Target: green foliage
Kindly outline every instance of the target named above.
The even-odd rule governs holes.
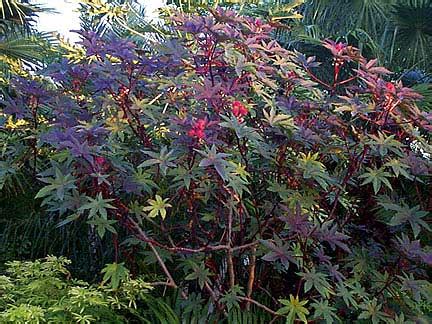
[[[294,24],[293,30],[289,34],[285,32],[278,35],[281,40],[291,44],[295,44],[303,49],[302,43],[316,45],[319,40],[325,38],[344,40],[358,47],[367,55],[372,55],[380,58],[382,62],[399,72],[404,70],[421,69],[430,72],[431,68],[430,48],[432,35],[429,22],[432,11],[432,3],[428,0],[323,0],[319,1],[307,0],[299,12],[304,16],[301,23]],[[320,55],[319,49],[310,48],[305,50]]]
[[[102,273],[104,273],[103,282],[105,283],[109,281],[111,283],[111,287],[114,289],[118,289],[119,286],[122,281],[126,281],[129,280],[129,273],[128,269],[124,266],[124,263],[119,264],[115,263],[111,264],[108,264],[103,270],[102,268]]]
[[[377,169],[367,168],[365,173],[359,176],[359,178],[365,179],[364,180],[361,184],[361,185],[365,185],[371,183],[372,183],[375,194],[377,194],[381,188],[382,184],[386,185],[389,189],[393,189],[388,179],[389,178],[391,177],[391,174],[383,169],[384,168]]]
[[[370,301],[366,301],[359,305],[359,306],[362,311],[359,316],[358,319],[370,319],[373,324],[377,324],[386,321],[387,317],[385,313],[381,311],[382,305],[378,303],[376,299],[374,299]]]
[[[228,312],[232,312],[232,310],[236,308],[240,309],[239,301],[238,297],[240,296],[244,296],[243,288],[237,285],[235,285],[226,293],[224,295],[220,300],[221,304],[226,304]]]
[[[392,211],[393,215],[387,223],[391,226],[398,226],[404,224],[408,222],[413,232],[415,238],[417,238],[422,228],[431,231],[430,227],[422,218],[427,216],[428,212],[420,210],[421,207],[417,205],[411,208],[407,204],[400,205],[392,203],[379,203],[383,208],[388,211]]]
[[[34,70],[51,61],[53,57],[57,57],[57,52],[54,46],[57,42],[55,38],[49,33],[39,33],[34,27],[35,18],[38,12],[43,11],[38,5],[30,4],[26,1],[18,0],[0,0],[0,33],[1,37],[0,44],[0,84],[2,95],[8,95],[8,89],[9,81],[12,76],[20,75],[29,76],[28,71]]]
[[[46,322],[59,323],[124,323],[127,318],[140,318],[136,303],[145,301],[151,289],[149,285],[140,279],[131,279],[126,275],[127,271],[120,265],[108,265],[105,271],[104,282],[110,280],[111,286],[99,285],[90,285],[83,281],[72,279],[66,267],[71,263],[67,259],[50,256],[44,259],[28,262],[15,261],[7,263],[6,275],[0,276],[0,322],[5,323],[42,323]]]
[[[328,300],[319,300],[311,304],[311,306],[315,309],[314,314],[314,318],[317,319],[324,319],[327,324],[338,322],[340,322],[340,318],[336,315],[337,308],[330,306]]]
[[[297,275],[301,276],[304,281],[304,292],[306,293],[314,288],[320,293],[323,298],[329,299],[331,294],[335,294],[332,289],[331,286],[327,280],[327,276],[324,274],[316,271],[314,267],[310,271],[306,269],[306,272],[301,272]]]
[[[292,295],[290,295],[290,299],[286,300],[284,299],[280,300],[281,304],[284,306],[278,310],[278,314],[286,316],[286,323],[289,324],[294,323],[298,319],[304,323],[308,322],[306,317],[309,313],[308,309],[304,306],[309,302],[306,300],[299,300],[299,298]]]
[[[155,200],[151,199],[149,199],[149,203],[150,205],[143,208],[144,211],[149,211],[148,217],[152,218],[157,216],[160,215],[162,219],[165,219],[167,213],[166,209],[173,206],[166,202],[170,199],[168,198],[162,199],[159,195],[155,195]]]

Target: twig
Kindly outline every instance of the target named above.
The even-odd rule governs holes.
[[[232,230],[232,218],[233,214],[232,209],[231,207],[230,210],[228,214],[228,227],[227,244],[229,248],[227,250],[227,264],[228,268],[229,276],[230,287],[232,288],[235,284],[235,276],[233,260],[233,255],[231,246]]]
[[[132,218],[128,217],[128,219],[134,226],[138,233],[138,238],[140,238],[147,243],[150,247],[158,262],[168,279],[168,283],[167,286],[170,286],[174,288],[179,288],[168,269],[165,263],[160,256],[160,255],[153,244],[150,241],[145,233],[139,226]],[[181,290],[181,294],[184,299],[188,299],[185,293]]]
[[[251,303],[262,309],[271,314],[278,317],[281,316],[275,311],[264,305],[253,299],[246,297],[237,296],[239,297],[236,297],[240,300]]]
[[[247,292],[246,297],[250,299],[252,297],[253,287],[255,279],[256,258],[256,246],[254,246],[251,250],[251,255],[250,259],[249,276],[247,287]],[[246,304],[246,310],[250,310],[250,303],[249,300]]]

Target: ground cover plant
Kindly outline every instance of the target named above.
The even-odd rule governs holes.
[[[118,289],[120,284],[114,280],[112,284],[90,285],[86,282],[72,278],[71,274],[66,268],[70,261],[62,257],[58,258],[50,256],[44,259],[31,262],[14,261],[7,264],[7,276],[0,276],[0,319],[2,323],[73,323],[123,323],[129,319],[138,320],[142,323],[152,323],[140,316],[136,309],[140,305],[149,302],[151,286],[139,279],[131,279],[126,271],[123,277],[122,290]],[[103,272],[110,274],[110,269],[109,265]],[[157,301],[153,299],[152,303],[157,306]]]
[[[17,78],[2,111],[7,118],[2,130],[3,142],[1,184],[13,183],[17,173],[41,185],[34,198],[49,219],[55,219],[63,230],[78,223],[88,227],[88,239],[93,258],[98,258],[101,245],[113,247],[109,279],[118,285],[129,280],[125,268],[155,288],[151,294],[165,295],[179,322],[219,322],[242,323],[293,322],[427,323],[431,315],[432,288],[429,281],[432,256],[430,244],[431,178],[431,115],[417,108],[418,93],[393,80],[390,72],[349,45],[326,40],[322,45],[332,56],[333,80],[321,80],[315,73],[320,64],[314,58],[285,49],[272,39],[273,26],[262,20],[238,15],[235,11],[218,8],[199,15],[168,11],[164,39],[143,51],[126,39],[107,38],[95,32],[81,31],[82,48],[69,53],[67,58],[31,78]]]

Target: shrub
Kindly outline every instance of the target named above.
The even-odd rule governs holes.
[[[126,318],[140,320],[139,312],[135,309],[145,300],[149,300],[147,296],[151,287],[140,279],[132,280],[127,273],[123,271],[122,284],[109,277],[111,284],[94,286],[80,280],[72,279],[70,273],[65,267],[71,262],[63,257],[58,258],[50,256],[44,259],[28,262],[15,261],[7,263],[7,276],[0,276],[0,319],[1,323],[112,323],[126,323]],[[106,273],[110,273],[108,269],[118,268],[123,266],[113,264],[106,267]]]
[[[58,217],[63,227],[72,222],[87,222],[100,236],[112,239],[115,250],[115,260],[126,260],[132,269],[145,264],[143,271],[164,285],[177,289],[189,302],[183,305],[183,314],[207,307],[204,316],[229,316],[234,311],[255,307],[276,317],[286,317],[288,322],[313,320],[325,322],[367,320],[374,323],[383,322],[426,321],[431,312],[431,293],[427,267],[431,264],[430,233],[431,116],[419,110],[415,103],[420,96],[397,81],[390,81],[390,71],[361,56],[356,48],[327,40],[322,44],[333,56],[333,81],[323,81],[313,73],[319,65],[314,58],[286,50],[271,38],[272,27],[261,20],[240,16],[234,12],[218,9],[201,16],[173,13],[167,20],[172,28],[164,43],[155,44],[151,52],[138,51],[129,40],[104,38],[96,33],[81,32],[83,52],[78,52],[31,80],[21,78],[15,82],[16,95],[7,102],[4,111],[9,117],[8,132],[19,134],[30,150],[28,160],[44,185],[36,196],[48,213]]]

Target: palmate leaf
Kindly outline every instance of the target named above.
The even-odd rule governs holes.
[[[151,175],[140,168],[136,169],[138,170],[134,170],[132,178],[133,183],[135,184],[143,190],[148,193],[151,193],[153,188],[158,188],[157,184],[151,179]]]
[[[249,188],[248,190],[247,186],[249,182],[236,174],[230,173],[228,176],[228,187],[230,187],[237,193],[239,197],[243,197],[243,192],[247,192],[250,193]]]
[[[195,170],[190,170],[182,166],[178,166],[178,167],[171,170],[170,170],[168,174],[173,177],[173,187],[184,187],[187,189],[191,188],[190,187],[191,181],[195,179],[197,176],[196,172],[193,171]]]
[[[278,182],[274,181],[268,181],[268,185],[267,190],[271,192],[277,193],[282,200],[285,201],[291,196],[291,191],[287,186],[286,184],[282,184]]]
[[[167,208],[172,207],[172,205],[166,202],[170,199],[168,198],[163,199],[160,195],[156,195],[154,201],[153,199],[149,199],[148,201],[150,205],[143,208],[143,211],[149,211],[148,217],[152,217],[151,218],[155,217],[159,215],[164,219],[165,219],[167,211],[166,210]]]
[[[184,278],[187,280],[198,280],[198,283],[201,288],[202,289],[207,281],[208,281],[211,274],[210,270],[206,268],[204,263],[203,265],[202,263],[197,266],[193,266],[193,272],[189,274]]]
[[[296,274],[300,276],[305,280],[304,289],[305,293],[309,291],[314,287],[320,294],[320,295],[327,299],[330,298],[330,295],[335,293],[331,286],[327,280],[327,276],[323,273],[318,272],[317,273],[315,267],[310,270],[306,269],[306,272],[300,272]]]
[[[336,308],[329,305],[329,301],[327,300],[315,300],[311,305],[315,310],[314,314],[314,318],[317,319],[323,318],[327,324],[331,324],[336,322],[340,322],[340,319],[336,314],[337,309]]]
[[[256,142],[262,140],[262,138],[255,128],[254,130],[254,128],[247,126],[245,122],[240,122],[235,116],[227,117],[229,116],[220,115],[220,117],[224,120],[226,121],[219,123],[219,126],[226,128],[231,129],[235,131],[237,137],[241,139],[244,138],[249,139],[247,140],[252,141]]]
[[[220,302],[226,305],[228,309],[228,312],[230,312],[232,308],[240,308],[238,296],[244,296],[243,288],[242,287],[238,285],[234,285],[228,292],[224,294],[222,298],[221,297]]]
[[[383,208],[387,210],[394,211],[395,213],[388,223],[391,226],[398,226],[403,224],[409,222],[410,225],[414,234],[414,239],[418,236],[422,228],[431,231],[431,229],[429,225],[423,218],[429,214],[428,212],[420,210],[420,206],[418,205],[411,208],[407,204],[399,205],[391,203],[379,203]]]
[[[354,251],[347,258],[348,263],[346,265],[347,267],[352,268],[353,275],[357,278],[361,278],[372,271],[376,267],[378,262],[375,258],[371,258],[370,252],[366,248],[362,247],[355,247],[355,249],[351,249]]]
[[[388,172],[386,172],[384,168],[377,169],[373,169],[368,167],[365,169],[368,171],[363,174],[359,176],[359,178],[363,178],[364,180],[361,184],[362,186],[367,184],[372,183],[375,195],[376,194],[377,194],[381,188],[383,184],[389,188],[389,189],[393,189],[388,179],[392,177],[392,175]]]
[[[219,175],[224,181],[228,180],[227,168],[229,164],[224,158],[225,158],[231,155],[230,154],[222,153],[218,153],[214,144],[209,151],[206,152],[198,150],[195,150],[199,153],[206,157],[200,161],[199,166],[202,167],[206,167],[213,166]]]
[[[107,230],[112,233],[116,234],[117,232],[115,229],[112,225],[118,222],[115,220],[110,220],[99,217],[97,217],[87,222],[88,224],[96,226],[96,230],[100,238],[103,238]]]
[[[87,197],[88,203],[85,204],[79,208],[77,210],[81,212],[86,210],[90,211],[89,212],[88,218],[93,218],[99,216],[103,219],[107,221],[107,210],[111,209],[115,209],[117,208],[108,203],[112,201],[115,199],[104,199],[102,195],[102,193],[98,193],[96,197],[96,198]]]
[[[75,179],[72,175],[68,174],[64,175],[59,168],[55,168],[55,178],[41,178],[40,180],[48,185],[39,190],[35,197],[36,199],[45,197],[51,195],[53,191],[55,191],[56,199],[63,200],[66,192],[76,188],[75,184]]]
[[[277,113],[273,106],[272,106],[269,112],[267,112],[264,108],[263,113],[264,117],[263,121],[267,123],[272,127],[279,126],[283,128],[287,128],[293,131],[296,129],[293,118],[291,116],[283,114],[277,114]]]
[[[111,264],[108,264],[103,268],[101,272],[104,274],[103,279],[103,283],[110,282],[110,284],[113,289],[117,289],[120,285],[121,281],[126,280],[129,276],[129,271],[124,265],[124,263],[115,263]]]
[[[320,240],[326,241],[330,245],[331,249],[335,250],[336,246],[349,253],[351,252],[351,251],[347,245],[347,244],[342,241],[347,240],[350,238],[349,236],[337,231],[337,226],[330,227],[332,223],[328,222],[327,222],[322,225],[321,229],[317,232],[317,234]]]
[[[307,300],[302,300],[304,301],[299,300],[298,296],[294,297],[293,295],[289,295],[289,300],[283,299],[279,300],[282,305],[285,305],[277,311],[278,314],[286,316],[286,323],[289,324],[295,323],[297,319],[304,323],[308,323],[306,316],[309,315],[309,310],[304,307],[308,302]]]
[[[344,284],[343,283],[339,283],[338,286],[337,296],[341,297],[347,307],[352,306],[355,308],[359,307],[358,306],[358,304],[355,298],[355,296],[354,292],[346,288]]]
[[[141,163],[137,168],[141,168],[153,165],[158,165],[163,175],[166,175],[168,168],[177,166],[176,165],[173,161],[177,158],[173,155],[173,150],[169,151],[167,147],[165,146],[164,145],[159,153],[157,153],[149,151],[144,151],[142,152],[151,157],[151,158]]]
[[[348,285],[343,282],[339,282],[337,285],[337,289],[336,296],[341,297],[347,307],[351,307],[358,308],[358,303],[355,297],[356,295],[355,291]]]
[[[412,176],[406,171],[409,170],[409,166],[398,159],[390,159],[385,165],[386,167],[390,167],[395,175],[398,177],[401,175],[408,179],[412,179]]]
[[[405,146],[401,142],[395,139],[395,135],[386,136],[383,132],[378,132],[378,135],[369,135],[370,139],[367,143],[383,157],[388,155],[389,151],[399,156],[403,156],[401,149]]]
[[[363,310],[358,317],[358,319],[370,319],[372,323],[372,324],[376,324],[385,322],[388,318],[387,314],[381,311],[382,305],[377,303],[379,302],[375,299],[375,298],[371,300],[369,300],[364,302],[359,305],[359,308]]]
[[[280,261],[287,270],[289,266],[289,262],[296,264],[298,264],[288,244],[283,244],[283,242],[276,242],[276,244],[267,240],[259,240],[266,248],[271,250],[261,258],[264,260],[269,262],[273,262]]]
[[[403,276],[397,276],[401,281],[401,285],[400,290],[409,294],[410,294],[415,301],[420,302],[423,297],[426,300],[432,300],[432,284],[426,280],[416,280],[412,273],[408,274],[404,273]]]
[[[297,165],[300,170],[303,170],[303,176],[306,180],[311,178],[315,180],[325,191],[331,182],[331,179],[323,163],[319,162],[319,154],[317,153],[313,154],[310,152],[306,154],[301,152],[297,162]]]

